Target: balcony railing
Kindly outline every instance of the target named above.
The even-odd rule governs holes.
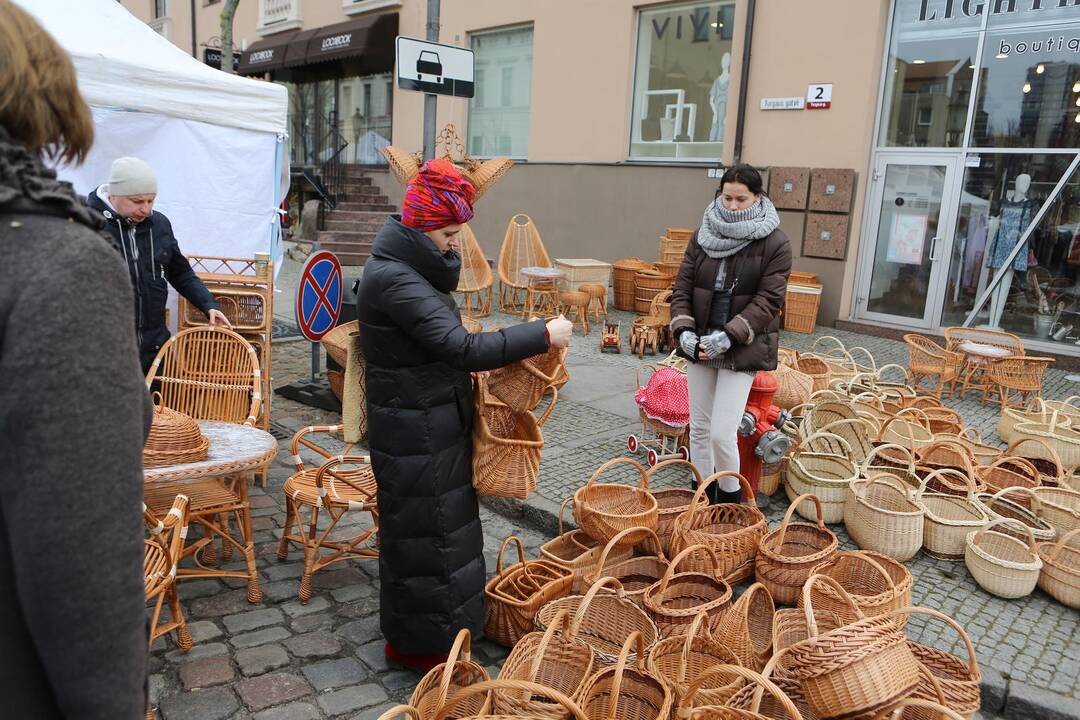
[[[257,31],[263,35],[301,27],[301,0],[259,0],[259,20]]]

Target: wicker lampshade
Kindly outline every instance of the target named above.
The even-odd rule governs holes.
[[[151,430],[144,446],[143,459],[144,467],[148,468],[196,462],[206,459],[210,442],[201,432],[197,422],[186,414],[170,409],[161,404],[161,396],[155,393],[155,408]]]

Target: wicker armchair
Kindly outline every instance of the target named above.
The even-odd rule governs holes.
[[[908,348],[909,355],[908,376],[913,387],[918,388],[922,379],[939,378],[936,382],[928,390],[940,399],[945,385],[949,383],[950,393],[954,390],[963,362],[963,356],[958,353],[948,351],[929,338],[915,334],[908,334],[902,337]]]
[[[151,536],[145,540],[144,559],[144,583],[146,600],[153,603],[150,630],[150,646],[159,637],[175,630],[177,646],[185,653],[192,648],[193,641],[185,621],[176,589],[176,567],[180,560],[187,526],[188,497],[182,494],[176,496],[170,510],[162,520],[144,504],[144,519]],[[169,609],[169,620],[164,623],[161,618],[163,606],[167,601]]]
[[[962,354],[963,362],[959,379],[961,400],[969,390],[982,390],[984,403],[988,393],[992,391],[987,372],[995,350],[1003,357],[1023,356],[1025,352],[1023,341],[1017,336],[1009,333],[980,328],[950,327],[943,330],[949,351]],[[971,352],[981,346],[982,352]]]
[[[958,327],[949,327],[942,330],[947,342],[946,349],[952,352],[963,352],[958,349],[961,344],[968,343],[973,343],[1001,348],[1009,351],[1014,355],[1025,355],[1025,350],[1023,342],[1018,336],[1009,333],[980,328]]]
[[[474,234],[468,224],[463,224],[461,230],[462,235],[461,250],[462,265],[458,284],[456,291],[463,295],[462,312],[477,317],[484,317],[491,313],[494,278],[493,272]]]
[[[163,345],[146,376],[146,388],[155,387],[161,394],[164,405],[196,419],[255,425],[261,404],[261,373],[256,351],[246,339],[231,330],[215,327],[194,327],[179,331]],[[146,485],[145,501],[152,511],[163,514],[167,512],[177,494],[183,491],[189,498],[189,521],[204,528],[203,541],[185,548],[185,557],[200,549],[200,562],[207,566],[216,564],[218,559],[213,545],[206,541],[212,534],[221,538],[221,559],[227,562],[236,548],[246,556],[247,572],[236,575],[248,578],[248,598],[253,603],[261,602],[262,597],[255,560],[247,477],[233,477],[180,484],[156,483]],[[236,515],[240,537],[233,538],[229,516]],[[184,577],[199,577],[204,575],[184,572]]]
[[[1040,395],[1043,376],[1047,367],[1054,362],[1054,358],[1034,356],[1016,356],[1007,358],[993,360],[989,365],[987,373],[991,391],[984,394],[983,403],[988,399],[1001,405],[1002,409],[1009,407],[1025,407],[1030,395]],[[1019,395],[1019,401],[1015,403],[1011,402],[1014,394]],[[994,398],[992,390],[996,387],[998,396]]]
[[[518,214],[511,218],[500,251],[498,262],[498,272],[500,284],[499,306],[501,311],[510,313],[523,311],[525,301],[521,298],[527,288],[527,283],[520,275],[520,270],[525,267],[552,267],[552,263],[536,226],[528,215]]]
[[[304,552],[304,566],[299,589],[299,600],[306,604],[312,596],[312,574],[334,563],[350,559],[377,559],[379,555],[377,543],[378,519],[375,479],[367,455],[352,455],[352,445],[348,444],[332,453],[309,439],[310,435],[319,433],[329,435],[342,432],[343,425],[310,427],[299,431],[292,439],[291,450],[297,470],[285,483],[286,519],[277,555],[279,560],[287,560],[290,544],[302,545]],[[324,459],[317,468],[307,468],[299,455],[301,447],[312,451]],[[344,519],[349,512],[368,513],[371,524],[358,525]],[[302,518],[304,509],[308,511],[307,519]]]

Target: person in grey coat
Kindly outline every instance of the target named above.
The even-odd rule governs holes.
[[[0,0],[0,258],[0,430],[0,717],[26,719],[132,720],[146,713],[147,633],[143,583],[142,448],[150,422],[150,407],[139,366],[130,285],[122,254],[99,232],[100,222],[40,158],[44,150],[69,163],[81,163],[93,141],[92,118],[78,91],[71,59],[32,17],[6,0]]]

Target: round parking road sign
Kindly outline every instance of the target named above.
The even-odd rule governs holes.
[[[326,251],[317,251],[310,256],[302,271],[298,285],[295,308],[298,327],[303,335],[312,342],[317,342],[336,325],[340,312],[342,297],[342,270],[338,259],[334,254]]]

